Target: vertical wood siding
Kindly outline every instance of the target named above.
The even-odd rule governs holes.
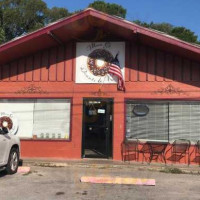
[[[133,43],[130,46],[129,57],[130,63],[128,71],[129,76],[126,75],[126,81],[153,82],[168,82],[172,81],[191,82],[195,82],[200,81],[200,63],[190,60],[186,58],[153,48],[148,46],[140,45]]]
[[[24,58],[22,58],[0,67],[0,81],[23,82],[47,82],[47,81],[51,82],[55,82],[72,81],[72,71],[73,65],[72,67],[73,61],[72,63],[73,55],[73,46],[71,42],[64,47],[56,47],[42,51]]]
[[[147,46],[138,44],[134,42],[127,42],[126,45],[125,68],[126,66],[125,74],[125,78],[126,82],[168,82],[172,81],[189,82],[195,82],[200,81],[200,64],[192,60],[176,55]],[[75,65],[75,59],[74,55],[75,51],[75,46],[73,42],[69,42],[66,46],[60,46],[45,50],[21,59],[17,60],[5,65],[1,66],[0,71],[0,81],[9,82],[60,82],[66,81],[67,82],[74,81]]]

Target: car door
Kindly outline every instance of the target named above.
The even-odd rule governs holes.
[[[5,156],[8,155],[9,152],[6,151],[9,151],[9,138],[7,134],[5,135],[0,134],[0,165],[5,164],[4,161],[6,160]]]

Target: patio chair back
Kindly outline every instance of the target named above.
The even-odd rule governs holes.
[[[125,139],[122,144],[122,159],[125,161],[137,160],[138,158],[138,146],[139,142],[138,139],[134,139],[128,140]]]
[[[165,150],[167,145],[165,144],[152,144],[151,146],[153,154],[154,153],[164,153]]]
[[[138,150],[138,146],[139,142],[136,138],[135,140],[130,140],[132,141],[127,142],[127,144],[126,144],[128,148],[128,151],[132,152],[133,151],[137,151]]]
[[[185,139],[178,139],[174,141],[172,145],[172,153],[174,153],[185,154],[189,149],[190,145],[190,141]]]
[[[178,139],[174,141],[172,145],[172,154],[176,155],[175,156],[175,162],[177,157],[178,159],[179,160],[184,157],[185,157],[185,164],[186,162],[186,155],[188,159],[188,161],[187,162],[189,167],[190,161],[190,155],[189,151],[190,145],[191,144],[189,140],[183,139]]]
[[[196,144],[196,153],[200,154],[200,140],[198,140]]]

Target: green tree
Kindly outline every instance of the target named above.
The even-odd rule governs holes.
[[[46,15],[46,23],[50,23],[60,19],[66,17],[70,16],[71,14],[66,8],[62,8],[54,7],[52,8],[47,10]]]
[[[4,29],[1,27],[0,28],[0,44],[4,43],[6,41]]]
[[[3,22],[3,12],[1,8],[0,11],[0,43],[1,45],[4,41],[5,43],[5,34],[4,30],[2,26]]]
[[[193,43],[198,43],[198,36],[193,33],[195,32],[190,31],[192,30],[187,29],[184,27],[174,27],[172,30],[171,34],[176,37],[182,40]]]
[[[6,41],[13,39],[13,38],[21,35],[30,31],[32,31],[42,27],[44,25],[45,13],[47,9],[46,3],[45,3],[41,0],[4,0],[0,1],[0,8],[2,11],[2,27],[5,33],[6,39]]]
[[[156,23],[158,24],[151,22],[150,27],[156,30],[164,32],[168,34],[170,34],[173,28],[173,26],[171,24],[167,23]]]
[[[114,15],[124,18],[126,17],[126,9],[124,8],[120,5],[113,3],[107,3],[101,0],[98,0],[88,5],[90,6],[87,6],[103,12],[107,13],[111,15]]]
[[[199,43],[197,35],[195,35],[195,33],[188,29],[184,27],[174,26],[168,23],[152,23],[154,22],[149,23],[143,22],[139,20],[137,20],[133,21],[137,24],[142,26],[148,28],[154,29],[168,34],[178,38],[187,42],[194,43],[200,44]]]
[[[144,27],[153,29],[163,32],[170,34],[172,32],[173,26],[171,24],[167,23],[156,23],[150,22],[152,23],[141,22],[140,20],[136,20],[133,22],[139,25]]]
[[[65,8],[54,7],[49,9],[46,4],[43,0],[0,0],[0,44],[10,40],[21,35],[40,28],[47,24],[55,21],[61,18],[69,16],[73,14],[82,11],[78,10],[72,13],[71,13]],[[155,22],[148,23],[137,20],[134,22],[142,26],[164,32],[168,34],[176,37],[185,41],[195,43],[200,43],[198,40],[196,35],[190,30],[184,27],[176,27],[168,23],[153,23]],[[88,6],[106,13],[124,18],[126,17],[126,9],[120,5],[113,3],[107,3],[102,0],[97,0],[92,3]]]

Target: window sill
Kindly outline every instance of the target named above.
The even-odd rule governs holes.
[[[71,142],[71,140],[69,139],[45,139],[37,138],[39,139],[27,138],[20,138],[20,141],[31,141],[35,142],[39,141],[54,142]]]
[[[166,144],[170,142],[166,140],[149,140],[145,139],[132,138],[128,138],[126,139],[128,143],[128,141],[132,142],[130,141],[135,141],[137,139],[141,142],[144,143],[159,143],[157,144],[161,143],[164,144],[162,143]]]

